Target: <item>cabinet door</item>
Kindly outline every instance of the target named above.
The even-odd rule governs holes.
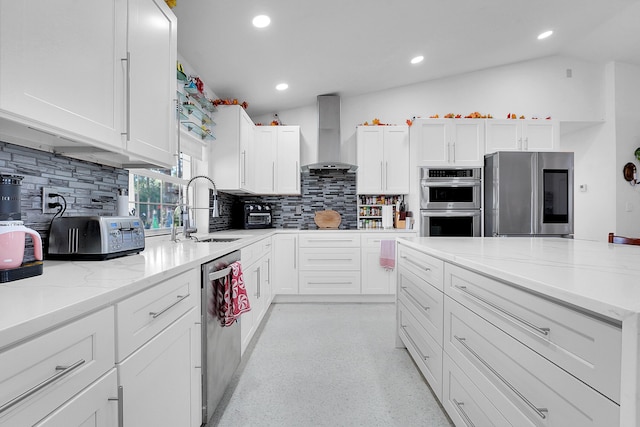
[[[127,133],[127,151],[138,157],[160,165],[170,167],[175,165],[176,127],[175,99],[176,95],[176,68],[177,46],[176,17],[163,0],[129,0],[128,78],[127,103],[128,112]]]
[[[260,303],[261,301],[257,298],[258,294],[260,262],[256,262],[246,267],[243,266],[243,275],[244,283],[251,309],[250,311],[244,313],[240,316],[241,332],[241,351],[243,354],[252,337],[256,327],[256,323],[261,309]]]
[[[506,120],[499,120],[491,119],[486,121],[485,151],[487,154],[499,151],[517,151],[522,149],[522,129],[518,120],[514,120],[510,119]]]
[[[117,378],[116,370],[112,369],[108,374],[92,384],[52,413],[42,420],[34,425],[34,427],[112,427],[117,425],[118,421]]]
[[[279,126],[277,130],[278,135],[277,150],[276,175],[276,190],[277,194],[300,194],[300,134],[298,126]]]
[[[359,126],[357,129],[357,162],[358,166],[357,173],[357,190],[358,194],[380,194],[384,188],[383,177],[383,171],[384,167],[383,152],[384,136],[382,127],[372,126]]]
[[[523,145],[525,150],[532,151],[554,151],[558,149],[558,127],[552,120],[528,120],[522,122]]]
[[[84,1],[63,0],[54,2],[45,0],[0,1],[0,109],[36,128],[55,133],[61,130],[67,137],[122,150],[124,90],[124,71],[120,60],[126,57],[126,8],[120,0]]]
[[[452,155],[449,162],[453,165],[462,166],[482,166],[484,162],[484,147],[485,127],[484,129],[485,120],[477,119],[467,119],[455,120],[451,122],[452,129],[450,142]]]
[[[251,152],[252,161],[254,177],[254,191],[259,194],[275,194],[275,188],[276,149],[278,136],[276,126],[255,126],[254,141],[252,145]]]
[[[200,402],[191,395],[194,364],[194,360],[199,360],[192,353],[195,347],[192,342],[194,335],[192,331],[199,316],[199,309],[194,308],[139,349],[118,365],[120,385],[123,389],[124,426],[189,426],[200,425],[201,420],[193,420],[192,404],[200,406]]]
[[[273,253],[272,289],[274,294],[298,294],[298,234],[277,234],[273,236]]]
[[[361,274],[362,288],[362,294],[395,294],[395,270],[388,270],[380,266],[380,247],[362,247],[362,269]]]
[[[239,188],[248,191],[253,191],[256,185],[256,173],[252,165],[252,160],[257,157],[251,151],[255,138],[254,125],[253,123],[242,107],[233,107],[238,109],[239,117],[239,129],[235,129],[239,136],[239,142],[233,144],[239,144],[240,153],[240,159],[234,159],[234,164],[239,165],[240,171],[240,183]]]
[[[407,126],[392,126],[383,128],[384,142],[383,161],[384,159],[384,181],[383,194],[408,194],[410,185],[409,150],[409,135]]]
[[[422,120],[416,120],[411,127],[411,138],[418,148],[418,165],[436,166],[441,165],[449,165],[450,153],[450,129],[447,124],[449,119],[424,119]]]

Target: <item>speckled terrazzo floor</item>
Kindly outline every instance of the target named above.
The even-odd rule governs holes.
[[[448,427],[453,425],[446,416],[406,351],[395,347],[395,306],[391,304],[274,304],[253,341],[219,407],[207,426],[236,427],[253,426],[403,426]]]

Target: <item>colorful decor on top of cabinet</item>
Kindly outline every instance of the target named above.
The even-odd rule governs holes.
[[[247,109],[249,104],[245,101],[241,102],[240,104],[237,98],[231,99],[232,98],[228,98],[226,99],[217,99],[212,101],[214,106],[223,105],[238,105],[242,106],[245,110]]]

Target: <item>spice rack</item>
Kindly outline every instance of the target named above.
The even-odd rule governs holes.
[[[394,212],[393,216],[395,219],[396,203],[404,201],[404,195],[380,195],[376,196],[366,195],[358,195],[358,229],[383,229],[382,220],[382,206],[387,205],[392,205]]]

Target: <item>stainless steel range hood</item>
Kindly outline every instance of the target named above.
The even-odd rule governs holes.
[[[340,97],[336,95],[321,95],[317,97],[318,119],[318,162],[311,164],[302,166],[302,171],[307,172],[311,170],[340,170],[345,172],[354,173],[357,169],[356,165],[349,164],[341,161],[340,116]]]

